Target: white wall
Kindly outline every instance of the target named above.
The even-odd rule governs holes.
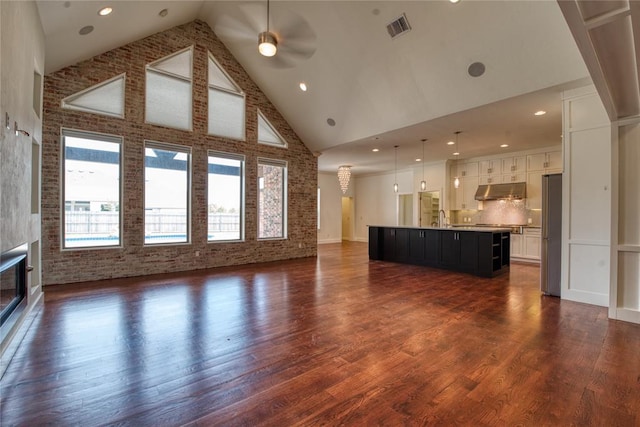
[[[343,194],[340,188],[336,173],[330,173],[320,172],[318,175],[318,186],[320,189],[320,228],[317,233],[318,243],[339,243],[342,239],[342,208],[341,201]],[[353,194],[354,180],[352,176],[348,191],[344,196],[350,196]]]
[[[34,270],[28,274],[27,307],[19,316],[16,322],[10,326],[4,325],[1,335],[0,355],[0,377],[26,330],[24,326],[31,310],[42,300],[41,284],[40,243],[41,237],[40,222],[40,163],[42,135],[41,107],[42,103],[41,83],[34,92],[34,71],[44,76],[44,35],[35,1],[0,1],[0,115],[2,122],[0,129],[2,142],[0,153],[0,210],[2,219],[0,225],[0,250],[5,251],[25,243],[29,244],[28,263],[34,266]],[[5,114],[9,115],[10,131],[4,126]],[[27,132],[15,135],[13,128],[16,122],[19,129]]]
[[[564,167],[563,182],[562,265],[561,296],[565,299],[609,307],[609,297],[611,266],[611,218],[612,202],[611,179],[612,174],[611,155],[611,125],[603,105],[593,86],[588,86],[563,93],[563,129]]]

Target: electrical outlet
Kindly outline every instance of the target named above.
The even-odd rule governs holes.
[[[200,256],[200,251],[195,251],[195,256],[198,257]]]

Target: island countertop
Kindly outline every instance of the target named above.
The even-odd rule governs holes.
[[[492,233],[499,232],[510,232],[512,229],[505,227],[477,227],[472,225],[466,226],[458,226],[460,225],[441,227],[427,227],[405,226],[398,226],[376,225],[367,225],[367,227],[389,228],[400,229],[430,230],[437,230],[442,231],[444,230],[461,231],[488,232]]]

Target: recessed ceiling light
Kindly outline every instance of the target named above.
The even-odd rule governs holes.
[[[461,0],[449,0],[450,2],[454,4],[459,2]]]
[[[536,116],[541,116],[547,113],[546,112],[546,111],[541,110],[536,112],[533,114]]]
[[[106,16],[112,13],[113,9],[110,7],[104,7],[98,11],[98,14],[101,16]]]
[[[379,149],[377,148],[375,148],[371,150],[374,152],[379,152]]]
[[[91,33],[94,29],[94,27],[90,25],[82,27],[79,31],[79,34],[82,35],[86,35]]]
[[[419,162],[423,159],[419,158],[416,158],[415,161],[417,162]]]
[[[330,118],[327,119],[327,124],[332,127],[336,125],[336,123],[334,119]]]
[[[307,87],[306,83],[302,82],[300,82],[299,85],[300,90],[304,91],[305,92],[307,91]]]
[[[447,142],[447,145],[453,145],[456,143],[454,141],[451,141]]]
[[[453,155],[456,156],[460,155],[460,153],[458,152],[454,152]]]
[[[168,9],[164,8],[166,9],[163,9],[157,14],[162,17],[166,17],[168,14]]]
[[[509,146],[508,144],[501,144],[500,146],[501,148],[505,148]]]

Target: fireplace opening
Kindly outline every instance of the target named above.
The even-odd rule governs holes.
[[[2,339],[8,331],[19,314],[23,310],[26,305],[27,261],[28,246],[26,243],[1,254],[0,259],[0,325],[2,328]]]

